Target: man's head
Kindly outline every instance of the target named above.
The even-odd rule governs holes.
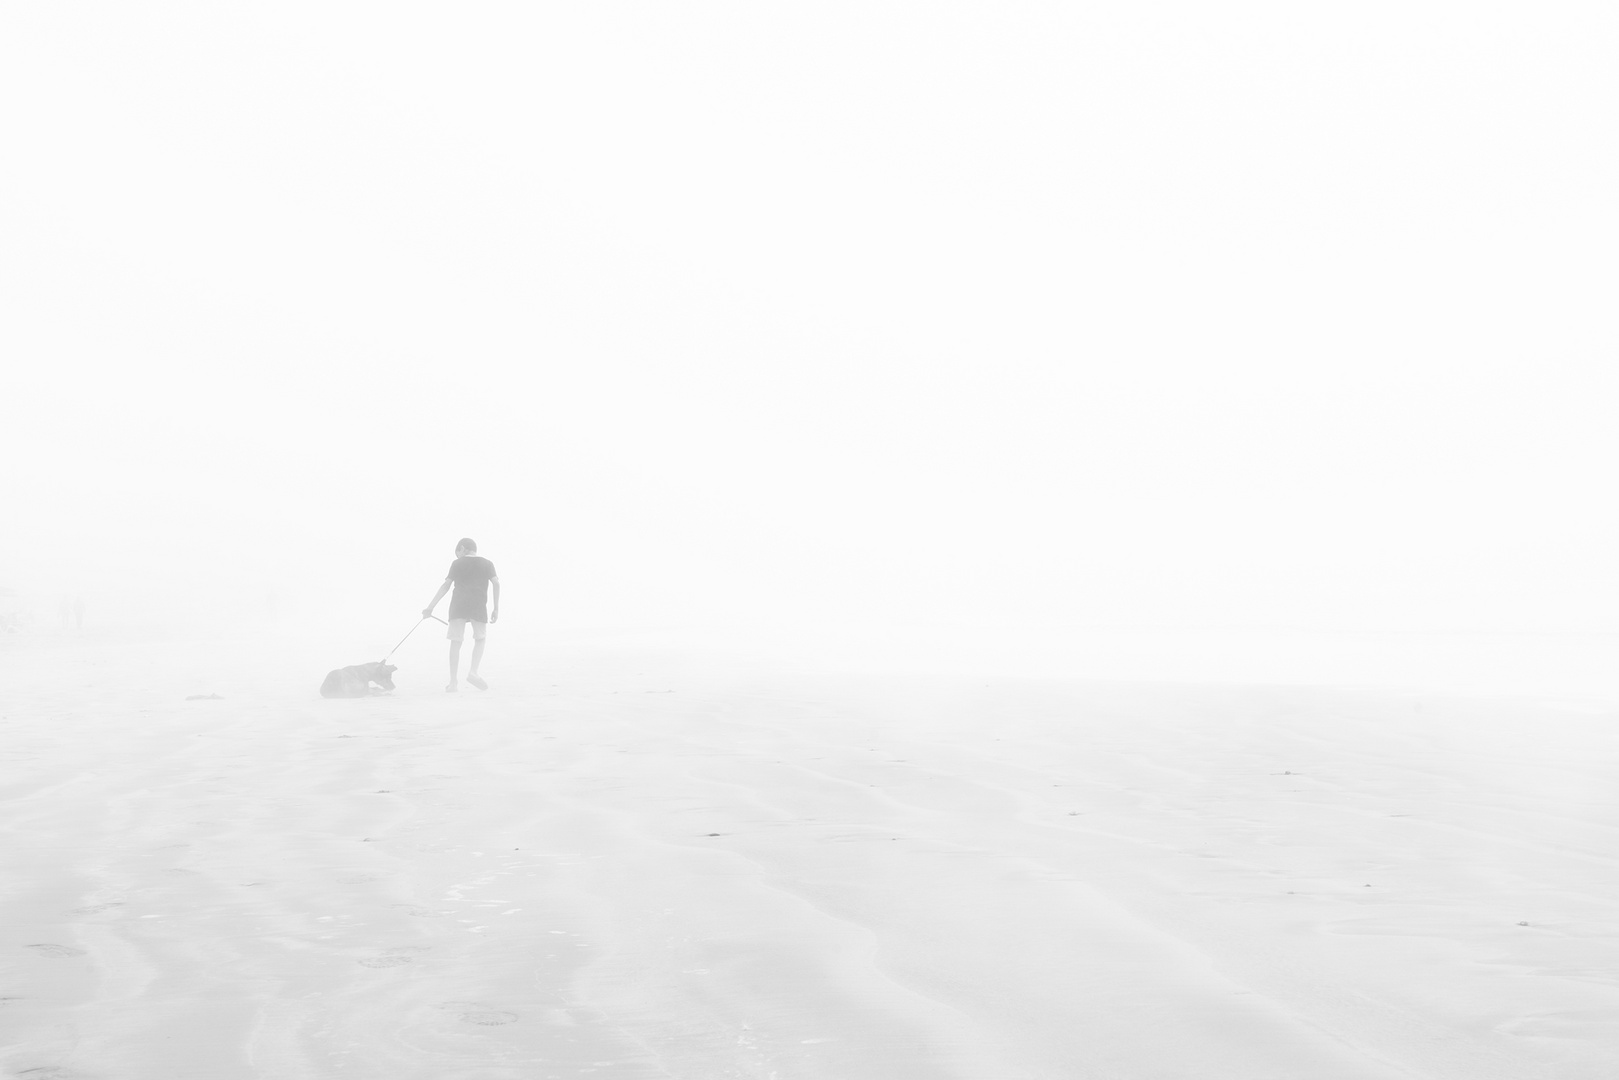
[[[476,554],[477,548],[475,541],[469,538],[462,538],[457,544],[455,551],[456,558]]]

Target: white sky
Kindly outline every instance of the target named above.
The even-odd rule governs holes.
[[[1052,3],[86,4],[9,5],[0,16],[0,341],[5,369],[0,585],[110,597],[179,586],[253,608],[271,588],[296,605],[342,594],[413,613],[431,596],[457,536],[475,536],[506,582],[508,615],[566,624],[695,619],[1619,628],[1619,515],[1615,511],[1619,231],[1619,9],[1604,3]]]

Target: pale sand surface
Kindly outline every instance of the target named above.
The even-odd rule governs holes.
[[[35,1080],[711,1078],[862,1080],[1610,1080],[1619,1074],[1619,791],[1611,709],[1547,700],[1422,697],[1327,689],[863,675],[617,644],[496,639],[486,669],[489,693],[443,694],[439,640],[411,641],[393,696],[325,702],[315,692],[327,669],[368,659],[350,646],[285,638],[160,645],[91,638],[0,642],[0,845],[0,1069]]]

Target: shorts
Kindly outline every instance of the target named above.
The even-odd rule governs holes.
[[[447,639],[461,644],[464,639],[465,626],[470,622],[473,629],[473,636],[475,641],[481,641],[485,640],[488,624],[487,622],[453,618],[448,621]]]

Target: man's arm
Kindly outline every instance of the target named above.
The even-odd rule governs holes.
[[[453,584],[453,579],[447,577],[437,591],[431,601],[428,607],[423,610],[422,614],[424,619],[432,617],[432,613],[437,604],[446,594],[451,588]]]
[[[492,608],[490,614],[490,623],[498,621],[500,595],[500,583],[497,575],[490,579],[493,592]]]

